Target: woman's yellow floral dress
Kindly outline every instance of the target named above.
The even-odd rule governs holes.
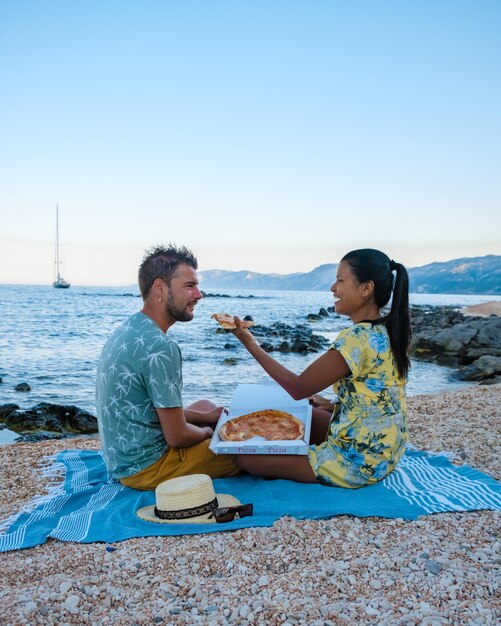
[[[350,375],[334,384],[333,388],[339,399],[331,419],[328,437],[323,444],[309,446],[309,459],[317,479],[327,484],[349,488],[356,488],[378,482],[393,470],[404,453],[407,436],[407,423],[405,393],[405,380],[400,378],[386,329],[383,324],[357,323],[342,331],[331,346],[343,356],[351,371]]]

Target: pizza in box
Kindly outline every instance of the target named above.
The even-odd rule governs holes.
[[[270,441],[279,440],[300,440],[304,438],[304,423],[299,419],[290,413],[284,411],[273,409],[264,409],[246,414],[237,417],[224,423],[219,429],[218,433],[221,440],[229,442],[241,442],[252,438],[258,436]]]

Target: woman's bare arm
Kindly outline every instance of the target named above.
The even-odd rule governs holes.
[[[350,370],[346,362],[338,351],[331,349],[322,355],[307,367],[302,373],[298,375],[284,367],[259,346],[254,337],[249,330],[242,328],[239,318],[235,317],[236,330],[232,332],[267,373],[296,400],[306,398],[323,390],[330,385],[350,374]]]

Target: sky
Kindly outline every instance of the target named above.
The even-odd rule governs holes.
[[[278,273],[306,272],[323,263],[335,263],[351,248],[376,247],[410,267],[462,257],[501,254],[501,3],[497,0],[252,0],[113,0],[59,1],[1,0],[0,13],[0,283],[50,284],[53,279],[56,204],[59,204],[62,274],[74,285],[128,285],[134,283],[143,252],[155,244],[172,242],[190,247],[198,256],[200,270],[220,269]]]

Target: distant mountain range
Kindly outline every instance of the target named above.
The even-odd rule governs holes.
[[[444,262],[436,262],[416,268],[408,268],[410,283],[410,291],[414,293],[423,293],[501,295],[501,255],[488,255],[482,257],[462,258]],[[276,290],[319,291],[328,290],[335,279],[337,263],[320,265],[308,273],[278,274],[274,273],[268,274],[245,271],[207,270],[199,272],[201,290],[207,291],[217,289]]]

